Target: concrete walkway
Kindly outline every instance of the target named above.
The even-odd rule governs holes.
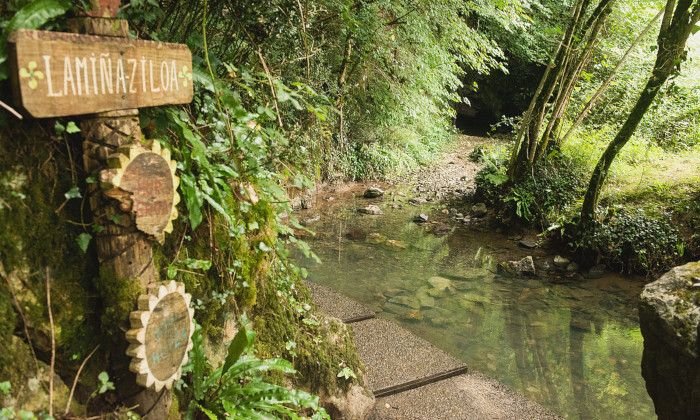
[[[307,282],[317,306],[322,312],[342,320],[351,326],[355,335],[355,343],[366,370],[368,383],[378,400],[370,419],[555,419],[559,418],[541,406],[514,392],[498,382],[477,373],[469,372],[463,363],[419,337],[392,322],[374,317],[374,312],[365,306],[326,287]]]

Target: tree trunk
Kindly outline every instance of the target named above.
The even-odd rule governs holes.
[[[584,199],[579,226],[579,233],[593,228],[596,208],[598,204],[600,191],[605,181],[612,162],[631,137],[663,85],[678,66],[688,38],[694,25],[700,20],[700,2],[693,0],[680,0],[671,19],[669,15],[673,8],[668,6],[676,0],[668,0],[662,25],[658,40],[658,53],[652,74],[634,107],[623,125],[615,137],[608,146],[595,167]]]

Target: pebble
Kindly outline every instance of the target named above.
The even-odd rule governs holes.
[[[413,221],[416,223],[426,223],[429,219],[428,215],[422,213],[414,217]]]
[[[363,214],[374,215],[381,215],[384,213],[383,212],[378,206],[374,205],[369,205],[365,207],[357,209],[358,212]]]

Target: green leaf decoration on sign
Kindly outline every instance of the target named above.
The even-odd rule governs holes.
[[[178,74],[178,78],[183,79],[183,84],[185,87],[188,86],[188,80],[192,82],[192,72],[190,71],[189,70],[188,66],[182,66],[181,70]]]
[[[38,65],[37,65],[36,61],[30,61],[27,65],[27,67],[20,68],[19,73],[20,78],[24,79],[28,79],[27,82],[29,89],[36,89],[38,85],[38,81],[44,79],[44,75],[42,71],[37,69]]]

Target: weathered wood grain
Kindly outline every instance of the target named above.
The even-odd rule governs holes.
[[[171,104],[190,103],[193,96],[191,53],[186,45],[121,38],[30,30],[17,30],[11,36],[11,72],[17,105],[35,118],[99,113],[106,111],[138,108]],[[115,27],[115,31],[122,32],[121,27]]]

